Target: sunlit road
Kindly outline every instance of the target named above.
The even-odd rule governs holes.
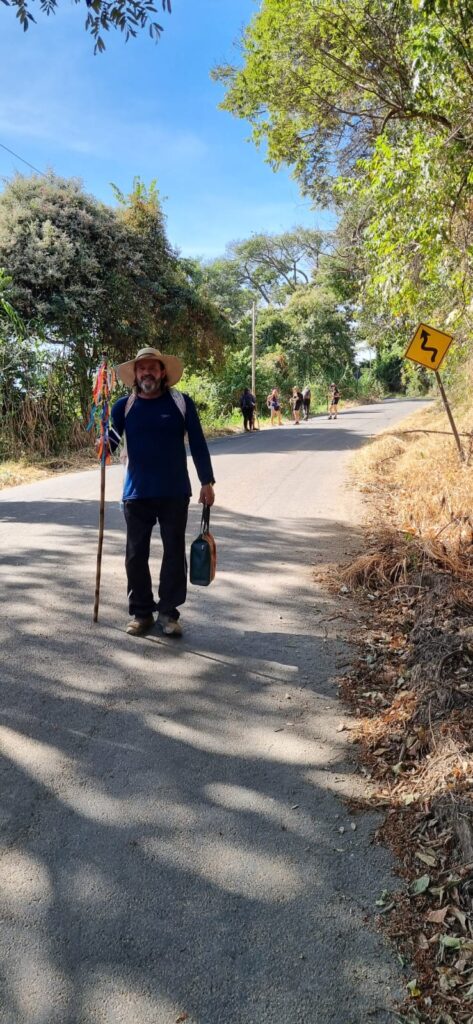
[[[217,503],[211,522],[218,544],[218,576],[209,589],[190,588],[181,641],[164,638],[157,629],[146,640],[126,636],[123,517],[118,505],[122,469],[108,471],[105,545],[99,623],[92,623],[98,507],[98,471],[92,470],[0,493],[0,540],[2,560],[1,814],[0,899],[0,1024],[297,1024],[387,1024],[402,983],[395,957],[375,931],[373,915],[380,890],[394,885],[386,853],[368,842],[374,821],[351,816],[339,798],[357,784],[344,734],[336,731],[344,711],[337,705],[334,679],[347,651],[338,637],[343,599],[322,593],[313,581],[313,566],[356,549],[361,501],[346,485],[346,468],[353,451],[370,435],[397,421],[418,406],[408,400],[344,412],[336,423],[321,419],[213,442]],[[197,533],[199,510],[192,505],[188,540]]]

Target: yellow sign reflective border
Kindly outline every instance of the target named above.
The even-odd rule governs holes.
[[[453,339],[452,336],[438,330],[422,323],[418,327],[414,335],[405,354],[405,357],[420,364],[429,369],[434,370],[438,370],[444,358]]]

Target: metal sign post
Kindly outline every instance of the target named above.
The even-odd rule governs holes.
[[[434,371],[440,392],[455,440],[461,461],[465,461],[465,456],[461,446],[460,438],[446,394],[438,371],[453,339],[452,336],[440,331],[425,324],[421,323],[418,327],[404,356],[430,370]]]
[[[436,370],[435,374],[440,392],[455,439],[461,461],[464,461],[465,457],[461,444],[459,435],[445,391],[443,385],[440,375]]]

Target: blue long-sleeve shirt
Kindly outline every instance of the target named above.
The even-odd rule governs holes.
[[[128,464],[123,493],[123,500],[186,497],[191,496],[191,487],[187,467],[187,458],[184,438],[187,430],[190,450],[201,485],[214,483],[213,469],[208,448],[194,403],[189,396],[185,394],[186,414],[185,419],[168,391],[160,396],[150,399],[137,396],[125,418],[126,397],[121,398],[113,405],[111,413],[112,425],[110,440],[112,451],[117,447],[125,429],[127,445]]]

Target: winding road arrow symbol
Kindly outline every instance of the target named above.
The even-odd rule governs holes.
[[[421,334],[421,348],[423,351],[432,353],[431,357],[431,361],[433,364],[436,360],[438,355],[438,349],[432,346],[428,346],[427,343],[429,340],[430,334],[424,329],[422,329]]]

